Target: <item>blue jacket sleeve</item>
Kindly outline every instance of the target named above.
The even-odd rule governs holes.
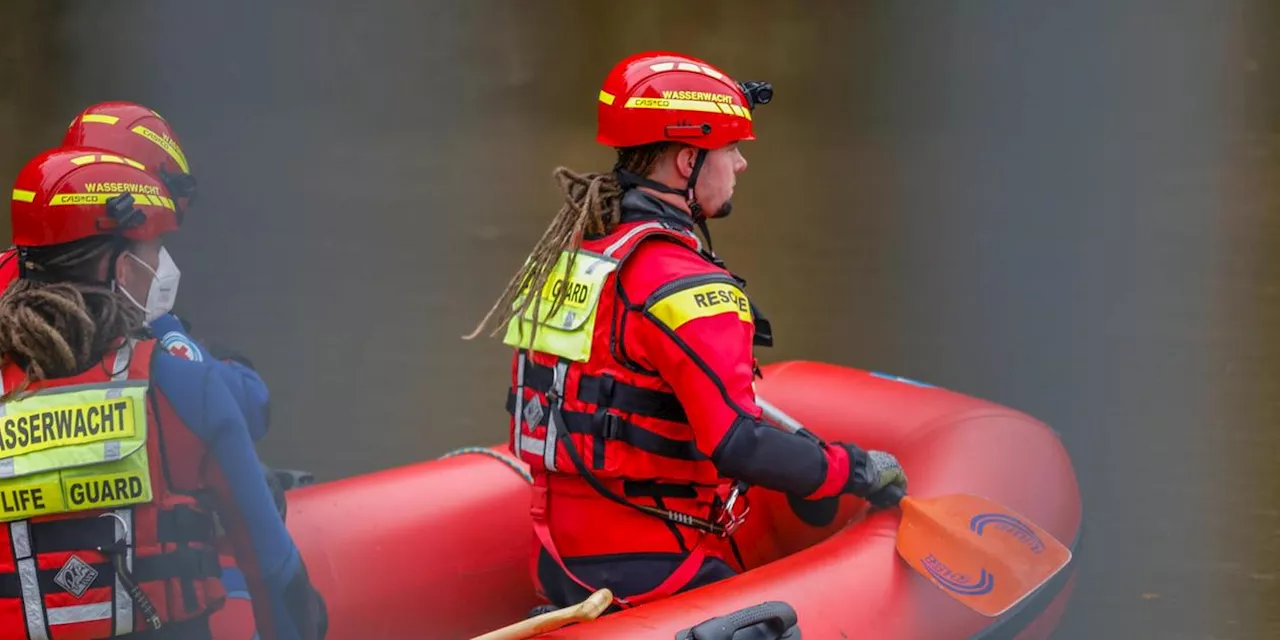
[[[150,324],[152,331],[159,341],[160,347],[171,354],[188,360],[210,363],[211,368],[226,384],[244,415],[250,436],[254,442],[261,440],[268,430],[270,397],[266,384],[258,373],[252,368],[234,360],[219,360],[205,347],[192,338],[178,317],[171,313],[158,318]]]
[[[264,640],[314,640],[319,634],[319,597],[311,586],[300,554],[280,517],[265,481],[242,411],[223,377],[216,372],[216,363],[180,358],[166,351],[157,350],[152,372],[153,382],[165,396],[186,427],[207,444],[209,454],[204,480],[214,499],[215,507],[234,548],[238,567],[244,572],[252,600],[259,633]]]

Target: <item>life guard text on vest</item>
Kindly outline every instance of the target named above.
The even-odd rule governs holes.
[[[0,418],[0,455],[7,457],[18,456],[59,446],[88,443],[101,440],[125,438],[136,433],[134,398],[123,397],[104,401],[11,413]]]
[[[149,501],[151,497],[151,489],[145,469],[141,467],[135,470],[118,473],[99,473],[76,477],[27,482],[19,482],[0,490],[0,518],[6,521],[22,518],[92,509],[110,508]]]
[[[617,262],[606,256],[580,250],[575,252],[562,251],[539,296],[536,322],[539,327],[530,345],[531,326],[535,313],[533,304],[508,323],[504,344],[517,348],[552,354],[575,361],[585,362],[590,355],[598,304],[605,281],[617,266]],[[521,290],[520,301],[524,300],[528,288]]]
[[[97,505],[107,506],[132,502],[145,496],[145,488],[142,477],[132,474],[120,474],[113,476],[100,476],[67,482],[67,499],[71,507],[83,507]]]
[[[753,322],[748,299],[743,291],[737,286],[729,282],[716,281],[679,290],[651,303],[648,308],[649,313],[662,324],[673,330],[692,320],[729,313],[737,314],[740,320],[747,323]]]
[[[553,302],[563,296],[562,304],[580,309],[587,309],[591,301],[590,296],[592,288],[590,284],[574,279],[566,279],[562,275],[548,279],[548,295],[543,298]]]

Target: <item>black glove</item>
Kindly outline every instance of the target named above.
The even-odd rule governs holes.
[[[848,453],[850,465],[850,473],[844,491],[870,502],[877,507],[892,506],[890,502],[883,491],[887,486],[896,486],[905,493],[907,486],[907,478],[904,470],[894,456],[882,451],[865,451],[855,445],[833,441],[832,445],[845,448]]]
[[[273,469],[272,472],[276,475],[276,479],[286,491],[315,484],[315,478],[313,474],[306,471],[286,469]]]
[[[287,514],[286,487],[284,487],[280,477],[276,472],[260,462],[266,483],[270,490],[276,505],[282,521],[286,519]]]

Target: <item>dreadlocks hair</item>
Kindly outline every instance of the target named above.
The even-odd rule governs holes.
[[[93,236],[57,246],[24,248],[18,254],[24,276],[14,282],[0,297],[0,366],[12,362],[23,368],[26,378],[22,384],[0,396],[0,403],[9,400],[29,387],[31,383],[75,375],[100,362],[127,337],[141,334],[144,330],[144,312],[97,277],[104,257],[109,257],[113,270],[115,258],[127,247],[127,240],[112,236]]]
[[[564,200],[561,207],[533,249],[527,261],[510,280],[501,296],[465,340],[473,340],[496,318],[490,337],[497,336],[513,318],[521,316],[532,306],[532,318],[539,319],[543,295],[528,295],[520,298],[522,291],[540,292],[545,286],[562,252],[571,252],[565,268],[565,277],[574,269],[576,252],[581,246],[584,235],[598,236],[608,234],[619,224],[621,216],[620,201],[625,190],[616,172],[622,170],[642,176],[650,174],[662,156],[672,146],[667,141],[617,149],[617,161],[612,172],[579,174],[563,166],[555,168],[553,176],[559,184]],[[564,301],[564,292],[554,299],[547,315],[554,314]],[[536,336],[537,326],[536,321],[531,326],[530,345]]]

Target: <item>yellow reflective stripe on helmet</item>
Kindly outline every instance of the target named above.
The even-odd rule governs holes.
[[[34,202],[35,196],[36,195],[34,191],[23,190],[19,189],[13,189],[12,196],[13,201],[30,203]]]
[[[655,98],[632,97],[624,104],[624,108],[664,109],[682,111],[717,113],[726,113],[747,119],[751,119],[748,110],[742,108],[737,105],[728,105],[730,109],[727,113],[722,103],[708,100],[698,100]]]
[[[675,330],[687,323],[697,319],[735,312],[739,319],[747,323],[753,322],[748,299],[744,292],[736,285],[726,281],[716,281],[681,289],[665,295],[647,306],[647,310],[655,319],[670,329]]]
[[[95,155],[89,155],[79,156],[69,161],[78,166],[100,162],[106,162],[120,164],[126,164],[137,169],[146,170],[145,165],[137,161],[127,157],[109,154],[99,154]]]
[[[130,131],[142,136],[163,149],[179,166],[184,173],[190,173],[186,158],[180,148],[172,141],[159,135],[143,126],[137,125]]]
[[[615,100],[615,96],[603,90],[599,91],[599,101],[607,105],[612,105]]]
[[[119,121],[119,117],[102,114],[86,114],[81,119],[82,122],[87,123],[99,123],[103,124],[114,125]]]
[[[81,193],[59,194],[54,195],[48,204],[52,206],[85,205],[106,204],[109,199],[122,195],[122,193]],[[129,192],[134,197],[137,204],[162,207],[171,210],[176,210],[171,199],[158,196],[149,196],[145,194],[137,194]]]
[[[138,162],[126,157],[114,155],[108,155],[104,154],[100,156],[100,162],[106,162],[122,164],[127,164],[135,168],[145,170],[145,166]]]

